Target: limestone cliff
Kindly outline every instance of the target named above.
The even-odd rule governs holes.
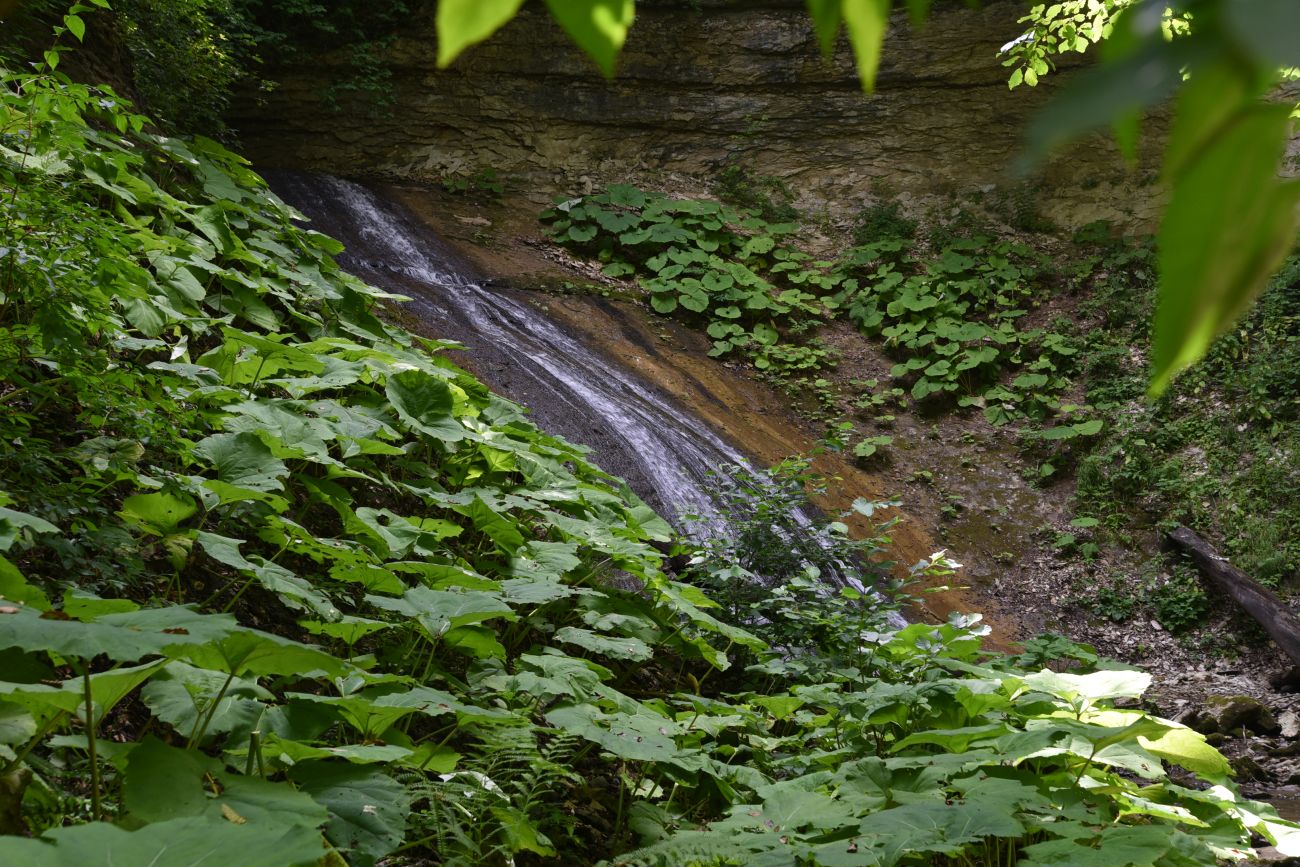
[[[838,216],[883,193],[925,196],[1014,183],[1005,172],[1017,150],[1025,122],[1051,95],[1052,85],[1008,91],[998,48],[1017,34],[1023,2],[990,2],[978,9],[941,3],[926,27],[915,31],[901,13],[892,22],[875,95],[862,95],[846,43],[828,61],[820,55],[801,1],[642,0],[615,80],[605,82],[538,5],[529,3],[517,19],[444,72],[436,69],[432,4],[414,18],[384,58],[394,71],[396,109],[378,117],[359,104],[332,111],[320,102],[325,81],[347,58],[327,55],[272,72],[282,85],[255,108],[251,99],[235,121],[252,156],[263,164],[300,166],[354,175],[377,174],[423,181],[490,167],[543,193],[630,179],[653,183],[666,172],[709,178],[730,160],[788,181],[806,206]],[[1043,212],[1069,226],[1104,217],[1132,225],[1148,225],[1156,206],[1150,172],[1126,168],[1109,142],[1099,136],[1058,156],[1029,181]]]

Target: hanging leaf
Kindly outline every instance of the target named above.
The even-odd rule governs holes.
[[[512,18],[523,4],[523,0],[439,0],[436,17],[436,25],[438,40],[437,63],[440,68],[446,68],[465,49],[486,39]]]
[[[856,60],[859,80],[864,91],[870,93],[874,91],[877,70],[879,66],[883,43],[887,28],[892,0],[842,0],[842,14]]]
[[[636,13],[636,0],[546,0],[546,7],[573,40],[599,67],[606,78],[612,78],[615,63]]]
[[[841,0],[807,0],[807,6],[822,55],[829,57],[834,47],[834,42],[840,28],[842,13]]]
[[[1158,235],[1159,291],[1153,329],[1151,395],[1159,395],[1178,372],[1202,357],[1216,336],[1244,312],[1295,242],[1300,182],[1277,179],[1278,165],[1289,135],[1291,107],[1284,105],[1252,105],[1242,109],[1201,146],[1173,183],[1173,189]]]

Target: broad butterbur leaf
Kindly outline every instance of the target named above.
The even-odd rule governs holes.
[[[350,864],[371,865],[379,858],[391,852],[401,844],[410,807],[410,796],[403,786],[378,769],[336,761],[310,761],[298,764],[290,771],[290,777],[316,801],[329,809],[330,819],[325,829],[329,839],[341,849],[348,850]]]
[[[4,844],[5,867],[117,867],[121,865],[149,865],[153,867],[196,867],[227,861],[236,853],[240,867],[282,867],[315,863],[323,856],[319,832],[311,828],[264,824],[239,824],[225,820],[194,817],[151,824],[131,832],[103,822],[54,829],[35,839],[6,837]]]

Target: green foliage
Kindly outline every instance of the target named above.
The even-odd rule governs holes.
[[[452,194],[482,199],[498,199],[504,194],[505,188],[504,183],[493,168],[483,168],[469,175],[450,175],[442,179],[441,184],[444,190]]]
[[[1176,397],[1143,403],[1143,371],[1130,349],[1146,332],[1142,313],[1151,297],[1149,252],[1117,245],[1096,261],[1092,296],[1082,315],[1094,322],[1085,339],[1087,398],[1107,424],[1078,464],[1076,504],[1111,528],[1132,524],[1185,524],[1212,539],[1238,567],[1262,581],[1289,591],[1300,566],[1300,540],[1294,532],[1300,513],[1294,485],[1278,482],[1298,474],[1294,419],[1300,411],[1300,335],[1296,288],[1300,261],[1290,260],[1240,327],[1216,341],[1207,358],[1184,374]],[[1199,605],[1188,587],[1189,604]]]
[[[1172,195],[1161,228],[1161,299],[1152,358],[1151,395],[1160,394],[1177,372],[1202,357],[1214,338],[1246,310],[1289,251],[1295,237],[1300,181],[1284,179],[1278,169],[1290,131],[1290,110],[1261,100],[1279,80],[1295,77],[1300,55],[1288,35],[1300,27],[1300,14],[1292,3],[1266,0],[1065,0],[1034,7],[1025,19],[1030,29],[1002,48],[1015,68],[1010,85],[1036,84],[1056,53],[1079,51],[1104,38],[1109,40],[1104,60],[1037,117],[1030,132],[1026,165],[1041,160],[1050,149],[1088,130],[1111,123],[1123,152],[1134,155],[1141,111],[1167,98],[1187,80],[1165,156],[1164,177]],[[892,3],[888,0],[809,0],[807,6],[821,49],[829,54],[843,22],[854,52],[860,82],[867,93],[873,89]],[[561,14],[558,2],[547,5],[608,76],[633,14],[633,0],[583,3]],[[488,37],[518,12],[519,0],[498,0],[481,6],[451,2],[439,7],[440,65],[446,65],[467,46]],[[603,33],[572,23],[605,5]],[[926,18],[931,0],[906,0],[914,22]]]
[[[1009,88],[1014,89],[1024,84],[1033,87],[1055,66],[1055,56],[1070,53],[1082,53],[1111,35],[1113,19],[1120,11],[1132,5],[1133,0],[1064,0],[1055,3],[1034,5],[1019,21],[1027,27],[1021,35],[1004,46],[1001,53],[1009,56],[1002,64],[1013,69],[1008,81]],[[1171,36],[1176,25],[1171,15],[1166,17],[1164,23],[1166,33]]]
[[[977,616],[895,629],[886,615],[893,598],[818,581],[817,557],[846,558],[843,526],[834,522],[774,540],[769,515],[754,518],[741,548],[762,558],[697,551],[701,573],[785,557],[735,619],[698,587],[669,578],[651,541],[666,541],[669,528],[621,485],[442,356],[449,343],[418,338],[377,318],[386,296],[338,269],[338,243],[303,228],[240,159],[209,140],[159,137],[119,99],[46,73],[4,74],[0,100],[0,186],[8,203],[0,233],[0,440],[22,447],[0,455],[0,655],[0,778],[31,781],[3,791],[0,814],[17,809],[35,837],[5,839],[5,857],[18,864],[188,863],[234,853],[247,864],[311,863],[333,851],[362,866],[404,849],[414,856],[482,864],[555,852],[570,862],[680,863],[684,850],[813,863],[1049,862],[1136,851],[1153,864],[1208,864],[1257,833],[1296,853],[1296,828],[1232,792],[1224,759],[1180,725],[1110,705],[1140,694],[1150,678],[1132,671],[1031,672],[981,649]],[[637,226],[651,234],[714,233],[719,247],[756,261],[777,248],[724,230],[718,207],[671,204]],[[1191,789],[1169,781],[1163,763],[1177,764],[1211,788]],[[910,574],[942,579],[954,566],[935,554]],[[798,557],[787,554],[804,535],[833,540]],[[632,217],[602,206],[590,220]]]
[[[668,584],[647,539],[661,537],[665,526],[567,444],[540,434],[512,407],[437,354],[443,345],[383,325],[371,312],[381,294],[342,273],[332,259],[336,243],[292,225],[292,213],[234,156],[208,140],[185,143],[145,133],[145,120],[106,94],[53,77],[6,75],[1,183],[13,207],[5,213],[0,301],[0,371],[3,435],[25,448],[4,458],[3,578],[6,599],[0,641],[34,665],[55,665],[54,686],[5,682],[0,688],[28,721],[5,769],[71,762],[91,775],[92,818],[130,814],[159,827],[135,832],[141,846],[164,840],[185,799],[146,796],[106,768],[96,737],[70,739],[61,733],[94,706],[86,731],[108,724],[110,709],[142,685],[160,731],[174,731],[198,766],[229,776],[228,793],[256,768],[275,797],[289,803],[301,792],[329,810],[326,834],[358,862],[379,857],[402,841],[405,816],[388,770],[455,767],[455,745],[486,725],[532,729],[527,714],[500,704],[506,684],[467,686],[464,673],[555,644],[551,659],[579,664],[561,645],[602,657],[647,642],[708,667],[726,660],[701,634],[712,621]],[[219,806],[259,827],[284,829],[285,818],[259,794],[260,814],[241,801],[202,807],[212,823],[234,821]],[[610,567],[640,577],[650,597],[570,587]],[[200,614],[176,602],[249,616],[290,634],[321,634],[320,647],[240,626],[230,614]],[[120,558],[133,565],[126,585],[104,578]],[[102,659],[146,663],[129,670],[98,671]],[[140,747],[129,740],[109,750],[116,761]],[[107,602],[81,595],[91,590],[134,597]],[[393,805],[379,820],[361,808],[374,802]],[[614,621],[589,619],[603,605]]]
[[[638,275],[655,311],[666,315],[679,311],[687,320],[703,325],[714,342],[710,355],[718,357],[740,350],[760,369],[782,376],[814,371],[831,365],[830,352],[814,341],[802,344],[784,341],[780,326],[792,327],[795,316],[816,319],[833,315],[821,297],[835,288],[839,279],[829,273],[830,262],[817,261],[784,241],[796,230],[792,223],[770,224],[752,210],[738,209],[710,200],[680,200],[618,184],[604,193],[559,202],[541,215],[558,241],[606,263],[604,272],[611,276]]]
[[[769,176],[757,176],[740,163],[730,163],[723,168],[713,189],[718,198],[735,206],[752,211],[770,223],[785,223],[798,221],[800,215],[793,205],[794,196],[788,184],[778,178]]]
[[[132,80],[141,98],[155,116],[164,120],[172,129],[213,134],[224,129],[222,117],[232,97],[234,87],[246,78],[246,66],[255,50],[254,37],[242,19],[236,0],[116,0],[114,7],[118,29],[131,59]]]
[[[1171,634],[1178,635],[1202,624],[1209,610],[1209,599],[1196,577],[1189,569],[1177,570],[1170,580],[1156,588],[1150,595],[1150,603],[1157,620]]]
[[[991,422],[1001,423],[1022,415],[1041,418],[1061,407],[1055,396],[1067,386],[1063,374],[1071,369],[1077,349],[1059,332],[1017,325],[1041,295],[1041,262],[1027,246],[980,237],[952,241],[931,259],[915,255],[903,239],[883,239],[851,249],[838,266],[843,289],[832,299],[866,335],[882,337],[885,347],[900,359],[890,372],[894,379],[910,385],[910,396],[917,401],[958,394],[962,406],[981,406]],[[1003,374],[1011,368],[1020,372],[1009,384],[1003,383]]]
[[[866,437],[859,441],[854,445],[852,450],[854,455],[859,458],[864,459],[870,458],[876,454],[880,449],[893,443],[893,437],[889,435],[876,435]]]
[[[1266,0],[1188,0],[1174,5],[1175,18],[1169,18],[1163,2],[1140,0],[1134,3],[1100,4],[1096,13],[1109,21],[1108,62],[1083,77],[1034,121],[1030,134],[1032,156],[1040,156],[1053,146],[1095,126],[1113,122],[1122,149],[1133,154],[1140,110],[1167,99],[1182,87],[1164,156],[1163,181],[1171,193],[1158,236],[1160,286],[1153,332],[1150,395],[1162,394],[1175,374],[1204,356],[1214,339],[1247,310],[1295,243],[1300,183],[1282,178],[1279,170],[1291,128],[1292,106],[1265,103],[1263,96],[1300,61],[1294,45],[1280,45],[1276,33],[1293,31],[1300,23],[1295,7]],[[1124,5],[1128,7],[1112,21],[1108,17]]]
[[[855,221],[853,231],[853,238],[856,245],[863,246],[877,241],[898,240],[910,240],[915,237],[918,225],[916,221],[904,216],[899,202],[891,201],[862,209]]]

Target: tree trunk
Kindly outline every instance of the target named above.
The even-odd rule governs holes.
[[[1276,594],[1259,584],[1220,555],[1203,539],[1189,528],[1179,526],[1168,535],[1170,545],[1187,553],[1203,573],[1220,590],[1234,601],[1259,623],[1285,653],[1300,666],[1300,620]]]

